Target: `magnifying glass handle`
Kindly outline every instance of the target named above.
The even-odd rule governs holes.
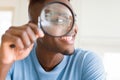
[[[16,45],[12,44],[11,43],[10,48],[15,48],[15,46]]]
[[[41,27],[40,24],[40,15],[38,18],[38,27],[40,28]]]

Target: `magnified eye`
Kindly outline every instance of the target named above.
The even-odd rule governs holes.
[[[56,22],[60,23],[64,23],[64,19],[60,18],[58,18],[57,17]]]
[[[45,14],[45,17],[47,21],[55,24],[65,24],[69,22],[69,19],[67,15],[61,14],[56,12],[50,11],[49,12]]]

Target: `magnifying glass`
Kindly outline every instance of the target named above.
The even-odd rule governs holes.
[[[63,36],[69,33],[72,29],[74,25],[75,20],[73,11],[72,10],[68,5],[62,2],[56,1],[55,2],[51,2],[46,4],[43,8],[41,12],[39,17],[38,18],[38,27],[42,29],[45,34],[55,37],[58,37]],[[10,47],[13,48],[16,46],[13,44],[11,44]]]
[[[69,33],[72,29],[74,25],[74,19],[75,21],[74,16],[74,14],[71,8],[66,4],[62,2],[54,1],[56,2],[51,2],[46,4],[43,8],[41,12],[39,17],[38,18],[38,27],[42,29],[45,34],[55,37],[58,37],[63,36]]]

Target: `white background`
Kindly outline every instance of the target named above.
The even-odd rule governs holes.
[[[101,56],[104,61],[104,66],[105,64],[106,70],[107,80],[120,80],[120,77],[118,76],[117,79],[114,75],[118,75],[120,74],[120,70],[114,68],[118,68],[117,66],[120,66],[120,61],[118,57],[115,57],[116,55],[120,57],[120,0],[71,0],[71,2],[75,11],[77,15],[77,22],[79,29],[79,30],[76,41],[76,47],[87,49],[91,50],[97,53]],[[27,10],[28,0],[0,0],[0,7],[13,7],[14,10],[13,15],[12,25],[21,25],[27,22],[28,22],[28,17]],[[112,73],[112,79],[110,76]],[[111,65],[117,65],[115,66],[117,67],[113,66]],[[111,66],[111,68],[108,67]],[[113,70],[110,70],[111,69]],[[114,71],[115,70],[117,71]],[[113,72],[110,72],[111,71]]]

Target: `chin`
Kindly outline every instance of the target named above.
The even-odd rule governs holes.
[[[75,49],[74,48],[72,49],[67,49],[62,52],[63,55],[72,55],[73,54]]]

